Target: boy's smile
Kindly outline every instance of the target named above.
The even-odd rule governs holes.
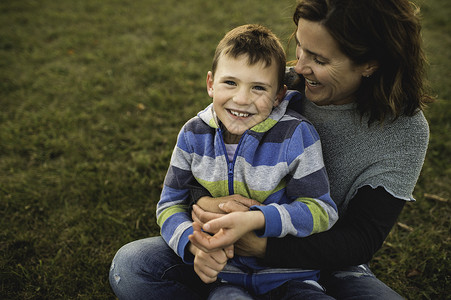
[[[225,135],[225,143],[236,143],[244,132],[266,119],[269,115],[274,107],[278,105],[284,95],[285,89],[277,92],[278,84],[278,69],[276,64],[272,64],[268,67],[262,62],[258,62],[253,65],[248,65],[248,56],[244,55],[234,58],[227,55],[222,55],[219,59],[215,74],[208,72],[207,77],[207,89],[209,96],[213,98],[213,107],[218,118],[227,131]]]
[[[233,115],[237,117],[247,117],[251,114],[247,113],[243,113],[236,111],[229,110],[229,112]]]

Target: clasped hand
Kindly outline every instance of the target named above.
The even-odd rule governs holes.
[[[250,255],[254,256],[252,250],[248,252],[249,244],[259,240],[264,240],[257,237],[253,232],[255,230],[264,229],[265,223],[264,215],[259,211],[249,211],[250,206],[255,205],[260,205],[259,202],[237,195],[234,195],[225,197],[213,199],[209,197],[210,201],[215,201],[219,209],[214,212],[208,212],[196,205],[193,206],[193,228],[194,232],[189,237],[191,243],[190,248],[195,257],[194,262],[194,269],[204,283],[214,282],[217,278],[217,274],[226,266],[227,260],[233,257],[235,252],[241,255]],[[222,199],[221,203],[217,199]]]

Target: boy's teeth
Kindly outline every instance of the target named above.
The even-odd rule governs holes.
[[[249,114],[237,112],[230,110],[231,113],[236,116],[241,117],[248,117],[249,115]]]

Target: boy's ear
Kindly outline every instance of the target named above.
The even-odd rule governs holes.
[[[275,107],[279,105],[282,101],[283,100],[287,90],[287,86],[285,85],[283,85],[283,86],[276,95],[276,98],[273,105]]]
[[[207,74],[206,82],[207,92],[210,97],[213,98],[214,93],[213,88],[213,76],[211,71],[210,70]]]

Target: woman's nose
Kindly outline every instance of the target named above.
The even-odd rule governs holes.
[[[311,73],[312,71],[312,70],[308,64],[307,60],[305,56],[302,51],[300,51],[298,57],[298,59],[294,68],[295,72],[301,75],[306,75]]]

